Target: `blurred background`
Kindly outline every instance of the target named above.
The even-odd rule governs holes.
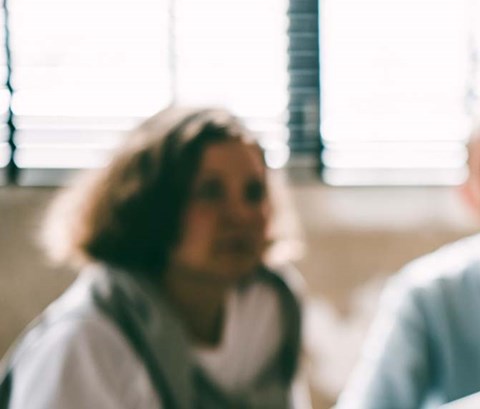
[[[244,119],[265,149],[268,166],[288,176],[291,193],[281,204],[296,211],[299,220],[284,220],[284,231],[292,230],[305,241],[305,255],[296,263],[307,284],[305,342],[309,352],[307,363],[315,408],[323,409],[333,404],[354,363],[385,279],[408,261],[443,244],[479,230],[479,220],[461,202],[457,189],[466,178],[466,144],[470,127],[477,116],[480,79],[480,0],[131,0],[7,0],[0,15],[0,159],[0,356],[24,326],[73,280],[73,272],[49,266],[35,241],[44,209],[59,187],[64,186],[79,170],[107,164],[112,149],[126,137],[126,131],[146,117],[173,103],[225,106]]]

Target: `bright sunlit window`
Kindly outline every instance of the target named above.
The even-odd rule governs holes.
[[[243,118],[258,135],[260,142],[267,150],[267,159],[271,167],[282,167],[288,159],[287,107],[288,103],[287,36],[288,0],[9,0],[8,5],[8,27],[11,58],[11,107],[15,129],[13,141],[15,146],[14,160],[18,171],[17,183],[21,185],[55,184],[76,169],[102,166],[107,162],[112,150],[125,136],[127,131],[146,117],[172,103],[224,106]],[[10,153],[7,128],[5,133],[0,133],[0,167],[7,166]],[[8,111],[10,92],[0,88],[0,110]]]
[[[325,147],[322,158],[325,167],[324,180],[331,185],[444,185],[460,183],[465,176],[465,162],[467,157],[465,143],[472,121],[472,114],[475,108],[477,49],[474,20],[476,0],[418,0],[414,1],[394,0],[325,0],[321,3],[321,131]]]
[[[102,166],[108,159],[109,153],[128,129],[144,117],[166,106],[171,99],[170,74],[168,67],[168,11],[166,1],[131,0],[127,1],[87,0],[11,0],[9,4],[12,69],[12,108],[15,127],[15,162],[19,169],[19,184],[40,184],[54,182],[57,170]]]
[[[288,134],[286,126],[288,97],[287,45],[288,47],[287,30],[288,23],[287,14],[288,0],[176,0],[175,13],[177,17],[175,27],[176,73],[177,97],[180,103],[193,104],[209,103],[215,105],[225,106],[244,119],[249,127],[259,135],[260,142],[267,150],[266,158],[269,166],[275,168],[284,166],[288,158]]]

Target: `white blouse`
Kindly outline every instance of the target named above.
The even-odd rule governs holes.
[[[87,319],[74,317],[56,322],[37,339],[31,334],[33,341],[17,355],[15,374],[9,409],[96,409],[161,409],[162,407],[145,368],[121,332],[109,319],[99,313]],[[279,348],[281,333],[280,301],[275,291],[262,282],[243,291],[232,292],[229,296],[226,307],[226,316],[221,345],[213,350],[193,347],[193,351],[205,373],[225,392],[240,391],[257,376],[264,365]],[[81,278],[75,285],[81,285]]]
[[[226,392],[239,392],[251,382],[260,372],[277,351],[280,346],[281,330],[280,302],[277,295],[272,288],[262,283],[244,292],[235,291],[231,293],[227,300],[225,314],[225,323],[221,343],[216,349],[200,348],[193,348],[200,366],[211,379]]]

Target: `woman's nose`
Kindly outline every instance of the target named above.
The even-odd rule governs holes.
[[[247,222],[252,219],[255,215],[255,208],[251,204],[246,201],[242,199],[232,199],[227,201],[224,208],[224,213],[227,218],[232,222],[238,224]]]

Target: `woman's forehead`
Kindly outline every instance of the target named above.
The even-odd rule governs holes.
[[[246,143],[242,141],[227,141],[225,142],[211,144],[206,147],[201,157],[198,172],[217,172],[230,171],[264,173],[265,167],[261,152],[257,145]]]

